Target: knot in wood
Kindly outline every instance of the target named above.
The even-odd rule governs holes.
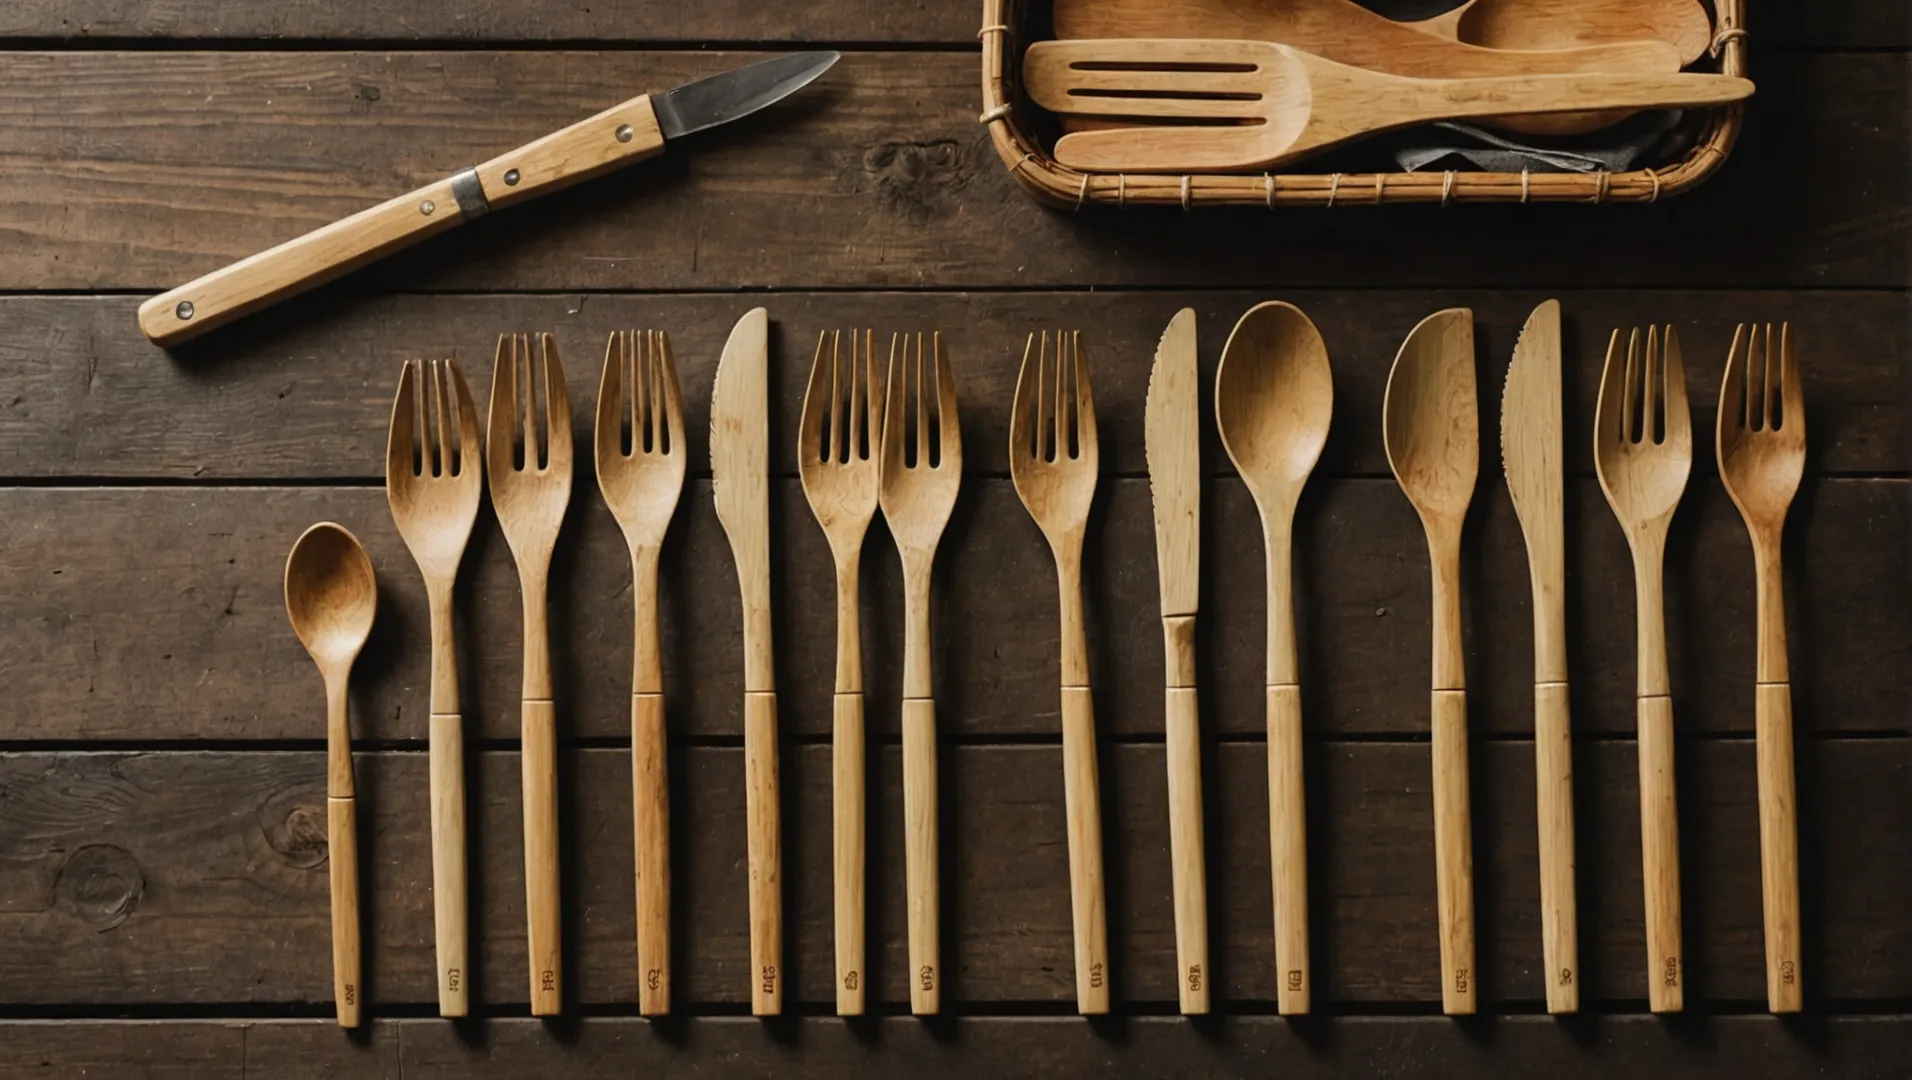
[[[968,184],[968,174],[961,146],[955,140],[943,139],[918,142],[896,141],[877,144],[865,154],[864,165],[884,203],[912,221],[925,221],[954,213],[955,205],[951,195]]]
[[[100,931],[114,928],[125,922],[137,908],[143,897],[145,878],[131,852],[114,845],[96,844],[82,846],[72,851],[62,865],[55,886],[56,903]]]
[[[269,796],[260,809],[260,826],[266,842],[292,866],[299,869],[314,869],[324,864],[328,854],[326,806],[323,793],[309,790],[279,792]]]

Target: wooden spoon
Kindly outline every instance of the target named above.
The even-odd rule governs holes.
[[[323,676],[327,701],[327,752],[328,858],[331,900],[334,979],[338,1023],[344,1027],[358,1027],[361,1016],[361,949],[360,945],[355,798],[347,707],[349,673],[372,628],[376,609],[376,582],[372,564],[356,537],[343,527],[326,521],[312,526],[299,537],[289,556],[284,575],[285,600],[291,625]]]
[[[1421,517],[1429,545],[1433,588],[1432,748],[1436,862],[1444,1011],[1451,1015],[1475,1012],[1474,942],[1465,668],[1462,644],[1459,558],[1462,527],[1478,477],[1479,428],[1472,311],[1458,308],[1434,313],[1417,326],[1400,350],[1390,375],[1384,402],[1384,439],[1389,463],[1401,487]]]
[[[1653,38],[1672,44],[1678,51],[1681,65],[1692,64],[1712,46],[1714,28],[1706,9],[1695,0],[1468,0],[1452,10],[1426,20],[1405,24],[1427,34],[1493,50],[1559,50]]]
[[[1266,696],[1276,960],[1279,971],[1278,1010],[1283,1015],[1306,1013],[1310,1006],[1307,919],[1305,813],[1302,756],[1302,723],[1292,589],[1292,526],[1297,499],[1324,446],[1332,414],[1333,390],[1326,346],[1312,322],[1293,305],[1270,301],[1250,309],[1237,324],[1224,348],[1216,385],[1216,415],[1222,441],[1260,510],[1266,555],[1267,619]]]
[[[1583,73],[1674,73],[1683,65],[1677,48],[1646,31],[1629,38],[1604,38],[1599,42],[1483,48],[1388,19],[1350,0],[1182,0],[1170,6],[1155,0],[1055,0],[1054,25],[1059,38],[1226,38],[1277,42],[1348,65],[1396,75],[1424,78],[1461,78]],[[1492,125],[1524,133],[1575,134],[1606,128],[1629,114],[1612,111],[1534,116],[1499,116],[1485,119]]]
[[[1056,143],[1056,160],[1074,169],[1105,172],[1186,172],[1264,169],[1369,135],[1431,121],[1519,112],[1564,112],[1609,108],[1646,108],[1724,104],[1751,96],[1754,84],[1741,78],[1702,74],[1624,75],[1551,75],[1482,79],[1418,80],[1351,67],[1286,46],[1258,41],[1138,38],[1039,42],[1027,49],[1022,70],[1026,89],[1036,103],[1059,114],[1169,121],[1163,125],[1070,133]]]

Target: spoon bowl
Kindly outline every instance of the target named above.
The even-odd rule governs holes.
[[[328,679],[347,672],[369,636],[376,612],[376,582],[373,566],[362,545],[350,531],[335,523],[323,522],[309,527],[296,542],[286,564],[284,587],[288,616],[296,635]]]
[[[1384,435],[1387,457],[1403,491],[1431,529],[1437,524],[1450,524],[1457,532],[1477,484],[1479,451],[1478,399],[1471,310],[1458,308],[1435,313],[1422,322],[1401,348],[1389,379],[1384,402]]]
[[[1318,330],[1307,316],[1291,304],[1275,301],[1259,304],[1240,319],[1225,345],[1216,379],[1216,414],[1222,442],[1257,503],[1292,506],[1318,460],[1326,441],[1332,413],[1333,391],[1327,348]]]
[[[1408,25],[1427,33],[1479,47],[1501,50],[1558,50],[1629,41],[1660,39],[1677,47],[1682,64],[1691,64],[1707,51],[1713,40],[1713,24],[1705,8],[1694,0],[1470,0],[1441,15]]]

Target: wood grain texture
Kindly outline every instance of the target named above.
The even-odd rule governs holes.
[[[322,754],[300,753],[15,753],[0,761],[0,849],[9,853],[0,886],[0,925],[18,945],[0,983],[7,999],[88,1006],[297,1004],[330,1013]],[[1326,743],[1309,748],[1314,1004],[1433,1003],[1440,999],[1427,744]],[[944,756],[946,790],[966,814],[950,816],[945,858],[945,1000],[1075,1004],[1060,749],[1044,746],[956,747]],[[1891,900],[1912,886],[1905,863],[1875,856],[1904,844],[1912,811],[1912,751],[1903,740],[1817,740],[1801,744],[1799,775],[1811,1002],[1847,1003],[1912,995],[1912,917]],[[1708,1002],[1765,1002],[1753,742],[1748,740],[1693,740],[1681,746],[1688,982]],[[679,750],[676,827],[704,842],[673,849],[678,1008],[747,1005],[751,990],[742,753],[729,747]],[[628,751],[565,751],[569,1001],[581,1005],[636,1002]],[[423,753],[365,753],[360,760],[369,1008],[435,1002]],[[1115,997],[1172,1007],[1178,987],[1161,747],[1113,745],[1103,757],[1110,860],[1108,928]],[[1538,1005],[1543,989],[1532,750],[1524,741],[1475,745],[1480,1001]],[[1583,1000],[1635,1007],[1646,998],[1635,754],[1626,741],[1578,745],[1582,831]],[[1216,1001],[1274,1003],[1279,983],[1270,915],[1265,750],[1257,743],[1210,748],[1216,813],[1208,820]],[[513,1012],[525,1006],[525,947],[516,754],[492,752],[474,758],[474,832],[492,839],[473,865],[474,1004]],[[835,1000],[828,745],[807,744],[787,752],[787,999],[825,1009]],[[870,1000],[899,1005],[908,999],[901,815],[872,813]],[[900,806],[901,755],[893,744],[872,755],[874,806]]]
[[[532,0],[505,0],[475,9],[449,9],[428,0],[383,4],[367,0],[290,0],[270,5],[223,6],[214,0],[175,0],[162,6],[146,0],[18,0],[0,12],[0,37],[53,39],[64,47],[85,46],[97,39],[186,37],[226,40],[327,38],[347,41],[560,42],[584,41],[624,43],[743,41],[929,43],[971,48],[977,21],[966,7],[923,0],[901,0],[887,5],[821,5],[799,20],[744,0],[725,0],[688,7],[665,0],[632,0],[610,5],[550,7]],[[1902,48],[1912,43],[1912,30],[1896,0],[1858,0],[1807,13],[1782,0],[1751,0],[1749,22],[1758,28],[1757,56],[1799,47]],[[1451,5],[1445,0],[1371,0],[1370,6],[1401,19],[1421,17]]]
[[[976,122],[977,60],[973,53],[852,53],[812,89],[637,171],[456,230],[318,295],[361,289],[724,289],[742,287],[1240,286],[1267,282],[1274,266],[1289,285],[1373,285],[1373,251],[1388,250],[1390,284],[1899,287],[1906,281],[1912,196],[1905,101],[1912,58],[1894,53],[1780,56],[1757,70],[1762,97],[1798,106],[1756,111],[1723,174],[1694,196],[1654,206],[1550,208],[1547,229],[1531,229],[1531,207],[1481,207],[1462,217],[1428,207],[1399,214],[1055,214],[1019,191]],[[735,67],[757,55],[689,50],[668,52],[13,53],[0,68],[0,155],[18,163],[0,205],[0,230],[22,254],[0,271],[0,290],[165,288],[585,117],[619,97]],[[1779,197],[1789,212],[1748,230]],[[663,222],[699,223],[701,231],[658,227]]]
[[[958,1041],[908,1019],[887,1018],[863,1032],[824,1018],[806,1018],[777,1033],[743,1017],[690,1019],[672,1038],[631,1017],[583,1019],[560,1040],[533,1020],[489,1020],[482,1039],[464,1041],[452,1027],[420,1019],[382,1022],[360,1043],[308,1021],[23,1021],[6,1023],[8,1038],[0,1047],[0,1079],[69,1080],[106,1070],[139,1080],[232,1080],[265,1072],[291,1080],[350,1075],[380,1080],[458,1078],[506,1080],[533,1072],[558,1080],[587,1080],[612,1072],[703,1074],[706,1062],[720,1059],[727,1071],[771,1075],[797,1070],[904,1072],[931,1080],[1035,1071],[1068,1078],[1096,1076],[1114,1064],[1146,1074],[1239,1075],[1272,1069],[1305,1080],[1350,1075],[1432,1078],[1503,1075],[1532,1068],[1568,1080],[1592,1080],[1622,1069],[1681,1080],[1731,1074],[1774,1078],[1832,1069],[1853,1080],[1891,1080],[1901,1075],[1912,1026],[1902,1017],[1831,1018],[1804,1034],[1770,1017],[1711,1017],[1684,1031],[1638,1016],[1591,1018],[1582,1032],[1535,1017],[1510,1017],[1479,1033],[1433,1017],[1343,1017],[1322,1022],[1312,1039],[1273,1017],[1238,1017],[1208,1033],[1173,1018],[1135,1017],[1112,1036],[1067,1018],[966,1018]]]
[[[0,606],[17,620],[0,672],[10,692],[8,739],[312,739],[313,687],[255,676],[304,662],[278,602],[279,551],[310,520],[351,522],[379,567],[382,613],[356,675],[355,733],[378,741],[427,737],[427,601],[376,489],[283,488],[0,489],[0,536],[14,571],[0,576]],[[1317,481],[1302,504],[1298,576],[1309,735],[1424,731],[1428,649],[1429,597],[1417,522],[1390,480]],[[1807,484],[1793,523],[1794,710],[1801,733],[1901,732],[1912,676],[1899,661],[1912,642],[1903,614],[1912,604],[1902,553],[1912,546],[1912,510],[1905,481],[1822,479]],[[1004,669],[961,628],[986,625],[1042,658],[1054,652],[1050,557],[1004,480],[976,480],[958,510],[937,585],[940,726],[951,737],[1055,731],[1056,669],[1044,662]],[[1674,532],[1669,618],[1683,732],[1752,732],[1755,592],[1744,527],[1716,482],[1696,479]],[[693,648],[698,640],[737,640],[736,604],[700,600],[733,590],[727,548],[702,484],[692,484],[669,546],[662,615],[672,732],[739,735],[743,669],[737,650]],[[599,583],[627,558],[610,515],[578,499],[554,575],[552,614],[566,735],[624,738],[629,728],[628,600]],[[1152,552],[1150,500],[1143,480],[1106,480],[1088,570],[1090,609],[1104,624],[1147,628],[1095,640],[1104,732],[1159,732],[1163,675],[1154,576],[1120,569]],[[1593,481],[1569,484],[1570,623],[1577,729],[1627,734],[1635,730],[1633,600],[1627,549]],[[1265,728],[1262,572],[1254,505],[1235,481],[1210,482],[1205,533],[1212,580],[1240,583],[1205,596],[1199,649],[1206,729],[1239,734]],[[1485,484],[1463,557],[1468,579],[1471,728],[1477,733],[1530,733],[1534,693],[1528,664],[1490,659],[1531,653],[1530,594],[1518,527],[1504,494]],[[832,599],[828,552],[788,480],[776,499],[783,725],[794,733],[829,731],[834,657],[827,625]],[[519,597],[509,554],[488,522],[475,535],[462,597],[467,735],[492,741],[518,738]],[[900,698],[902,589],[893,560],[867,560],[865,591],[870,702]],[[871,706],[871,732],[897,731],[893,705]]]

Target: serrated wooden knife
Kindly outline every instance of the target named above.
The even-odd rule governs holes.
[[[1161,337],[1148,387],[1145,418],[1145,439],[1154,515],[1166,663],[1165,719],[1172,867],[1180,1007],[1185,1015],[1209,1012],[1209,977],[1199,732],[1195,662],[1195,631],[1198,602],[1200,474],[1199,447],[1199,383],[1195,311],[1185,308],[1176,314]]]
[[[1547,1007],[1552,1014],[1577,1012],[1579,996],[1571,746],[1566,655],[1561,331],[1559,302],[1550,299],[1534,309],[1517,342],[1502,394],[1501,445],[1508,488],[1526,540],[1532,582],[1535,648],[1535,739],[1543,943]]]

